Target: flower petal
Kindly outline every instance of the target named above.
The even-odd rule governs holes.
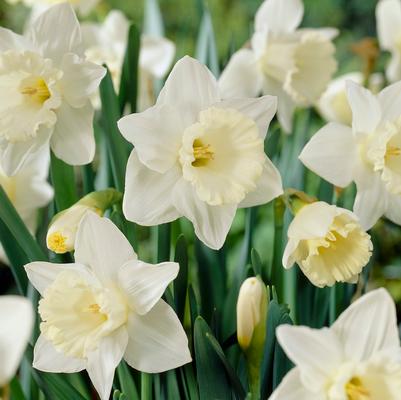
[[[401,3],[397,0],[382,0],[377,3],[376,10],[376,16],[377,30],[380,47],[387,50],[392,50],[396,46],[398,41],[401,34],[401,28],[400,24],[401,18]]]
[[[401,225],[401,196],[398,194],[390,194],[390,192],[387,196],[388,201],[387,205],[387,209],[385,213],[385,216],[390,220],[396,224]]]
[[[138,259],[132,247],[126,238],[118,228],[109,219],[100,217],[96,214],[88,211],[83,218],[78,228],[75,245],[75,260],[91,268],[95,275],[103,282],[115,281],[118,276],[118,269],[128,261]]]
[[[125,327],[121,327],[113,334],[102,339],[97,349],[89,354],[86,368],[89,376],[101,400],[108,400],[111,392],[114,376],[115,369],[122,359],[127,347],[128,339],[128,334]]]
[[[90,163],[93,159],[95,154],[95,141],[93,127],[93,119],[94,111],[92,105],[88,102],[84,107],[78,108],[74,108],[64,102],[57,111],[57,122],[51,140],[51,147],[56,156],[68,164],[73,165],[82,165]]]
[[[32,24],[28,35],[36,47],[40,49],[44,57],[49,58],[57,63],[61,62],[63,56],[67,53],[83,54],[80,47],[82,40],[79,22],[72,7],[69,3],[62,3],[51,7],[36,18]]]
[[[60,273],[68,271],[75,271],[82,275],[84,275],[87,280],[92,280],[92,277],[86,266],[78,263],[70,263],[60,264],[45,262],[37,261],[39,262],[33,262],[26,265],[25,264],[25,268],[28,278],[37,291],[43,296],[46,289],[49,285],[51,285]]]
[[[175,207],[172,197],[172,189],[180,177],[180,170],[176,167],[171,168],[170,170],[163,174],[153,171],[142,164],[138,158],[137,151],[133,150],[128,160],[126,172],[126,179],[124,196],[123,201],[123,211],[126,218],[141,225],[148,226],[156,225],[173,221],[181,216]]]
[[[23,356],[24,352],[32,331],[34,320],[34,314],[31,302],[27,299],[23,297],[7,295],[0,297],[0,319],[1,323],[0,336],[0,351],[1,355],[0,372],[0,387],[6,384],[12,379],[16,372]]]
[[[157,105],[168,104],[178,109],[182,118],[184,126],[188,126],[197,121],[199,112],[220,100],[219,97],[218,86],[216,80],[208,68],[196,60],[186,55],[176,63],[158,97]]]
[[[314,392],[317,392],[325,386],[328,378],[332,376],[343,361],[341,345],[334,332],[328,328],[324,328],[319,330],[301,326],[280,325],[276,331],[277,339],[287,355],[295,364],[298,368],[300,372],[300,377],[303,385]]]
[[[230,99],[248,97],[255,97],[259,95],[262,89],[263,81],[263,77],[258,67],[256,58],[253,51],[251,49],[243,48],[233,54],[221,75],[218,82],[219,87],[222,98]]]
[[[276,33],[291,32],[295,30],[298,27],[302,20],[304,12],[304,7],[301,0],[265,0],[259,8],[255,17],[255,30],[258,31],[263,30],[266,26],[269,31]]]
[[[27,50],[33,50],[33,46],[24,36],[17,34],[10,30],[2,27],[0,27],[0,51],[3,52],[9,50],[18,50],[22,51]]]
[[[118,274],[120,285],[124,289],[132,308],[140,315],[147,314],[160,299],[169,284],[178,276],[179,266],[176,262],[166,262],[154,265],[139,261],[134,260],[128,262],[120,269]]]
[[[386,70],[386,75],[387,79],[391,82],[395,82],[400,80],[401,78],[401,54],[398,50],[394,50],[391,54],[391,58],[387,65]]]
[[[257,183],[257,186],[255,190],[247,194],[245,198],[239,205],[240,208],[244,208],[251,207],[268,203],[275,198],[283,194],[283,189],[281,176],[278,170],[267,156],[262,174]]]
[[[326,180],[335,185],[341,187],[347,186],[352,182],[354,173],[354,167],[357,161],[358,156],[357,148],[351,128],[337,123],[329,123],[319,130],[306,145],[300,154],[299,158],[305,166]]]
[[[173,191],[173,202],[178,211],[192,222],[196,234],[199,239],[209,247],[216,250],[220,249],[223,245],[234,218],[237,207],[236,205],[230,204],[219,206],[211,206],[200,200],[191,184],[182,179],[176,185]]]
[[[162,37],[151,36],[143,34],[141,37],[141,47],[139,59],[139,65],[155,77],[160,79],[164,77],[168,71],[173,61],[175,52],[175,47],[174,43],[167,39]]]
[[[224,100],[213,105],[214,107],[221,108],[231,108],[239,111],[253,120],[258,125],[260,134],[263,140],[265,139],[269,125],[275,114],[277,109],[277,97],[267,95],[262,97],[256,98],[232,99]]]
[[[177,111],[167,104],[163,104],[154,106],[141,113],[137,113],[125,116],[118,121],[118,126],[120,131],[126,140],[134,144],[138,156],[141,162],[151,169],[158,172],[163,173],[172,167],[177,161],[178,153],[181,145],[183,133],[186,127],[182,123],[182,121]]]
[[[36,343],[34,349],[34,354],[33,367],[41,371],[57,373],[69,373],[80,372],[86,368],[86,360],[83,359],[73,358],[66,355],[56,349],[51,342],[46,339],[42,333]]]
[[[128,324],[129,340],[124,358],[131,367],[144,372],[153,373],[159,373],[179,367],[192,361],[188,346],[188,340],[181,324],[178,318],[171,307],[161,299],[151,310],[150,312],[142,316],[134,314],[130,315]]]
[[[394,301],[385,289],[381,288],[369,293],[361,297],[345,310],[339,317],[332,327],[333,331],[337,334],[344,347],[345,357],[348,359],[358,361],[366,361],[379,351],[393,350],[398,352],[400,345],[399,332],[398,332],[396,312]]]
[[[378,99],[382,110],[383,116],[382,114],[383,121],[388,121],[393,122],[398,119],[401,115],[401,82],[397,82],[384,88],[378,95]]]
[[[347,96],[352,112],[352,127],[355,134],[368,134],[374,132],[380,122],[382,117],[382,113],[379,102],[376,96],[371,93],[368,89],[364,88],[356,83],[351,81],[346,81]]]

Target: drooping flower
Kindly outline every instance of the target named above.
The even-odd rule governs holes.
[[[105,72],[104,68],[85,60],[81,48],[82,44],[80,26],[73,10],[69,4],[61,4],[52,7],[37,18],[33,23],[25,36],[20,36],[7,29],[0,28],[0,156],[3,169],[7,175],[13,175],[21,168],[30,153],[34,153],[41,148],[50,146],[57,157],[72,165],[79,165],[91,162],[95,152],[95,144],[93,130],[93,108],[90,102],[90,96],[96,91]]]
[[[387,79],[391,82],[395,82],[401,79],[401,0],[381,0],[377,2],[376,11],[376,16],[377,30],[379,42],[381,48],[390,52],[391,54],[391,59],[386,69],[386,73]]]
[[[127,44],[129,26],[129,22],[123,13],[113,9],[107,16],[102,24],[90,23],[84,23],[82,26],[83,37],[86,56],[89,60],[98,64],[107,64],[111,74],[116,92],[118,91],[121,78],[121,72]],[[139,87],[138,108],[141,112],[154,104],[154,89],[153,84],[155,79],[163,78],[167,73],[172,63],[175,52],[175,44],[166,38],[142,34],[140,46],[139,65],[139,75],[138,79]],[[97,109],[100,105],[98,96],[94,98],[94,103]]]
[[[30,281],[42,296],[38,309],[42,321],[40,325],[41,334],[35,346],[33,366],[40,371],[72,373],[86,369],[102,400],[109,399],[115,369],[123,358],[133,368],[150,373],[161,372],[178,367],[191,361],[187,338],[178,318],[171,307],[160,298],[168,285],[177,275],[179,267],[177,263],[169,262],[153,265],[140,261],[128,241],[112,222],[93,213],[87,213],[80,224],[76,239],[74,264],[55,264],[43,262],[34,262],[25,266]]]
[[[123,210],[126,218],[142,225],[155,225],[172,221],[184,215],[193,223],[197,237],[211,248],[218,249],[223,245],[238,207],[249,207],[266,203],[282,193],[282,183],[278,171],[265,154],[263,142],[270,122],[276,110],[276,99],[270,95],[257,99],[243,99],[221,100],[216,81],[208,69],[197,61],[189,57],[185,57],[176,64],[158,98],[156,105],[144,112],[123,117],[118,124],[123,136],[135,146],[127,165],[125,192],[123,202]]]
[[[49,157],[48,150],[45,149],[37,154],[29,156],[27,161],[15,176],[8,177],[0,167],[0,185],[4,190],[20,216],[30,231],[34,234],[37,224],[38,210],[48,204],[53,196],[53,189],[47,181],[49,168]],[[8,263],[6,255],[4,253],[3,249],[0,244],[0,261]]]
[[[304,107],[314,104],[326,88],[337,67],[334,56],[335,48],[331,40],[337,35],[337,30],[328,28],[318,29],[297,29],[302,19],[304,10],[302,0],[265,0],[260,7],[255,17],[255,32],[251,41],[251,48],[243,48],[234,54],[221,76],[219,83],[223,97],[227,98],[236,97],[255,97],[261,93],[274,95],[278,96],[278,118],[284,130],[290,133],[292,128],[292,118],[294,110],[297,106]]]
[[[295,367],[286,375],[269,400],[318,400],[322,399],[339,400],[398,400],[401,392],[401,352],[395,305],[386,289],[378,289],[363,296],[344,311],[330,328],[314,329],[302,326],[283,325],[278,327],[276,332],[278,340],[289,358],[294,362]]]
[[[0,372],[0,388],[8,383],[14,376],[19,366],[31,334],[34,320],[34,314],[32,306],[29,300],[23,297],[9,295],[5,296],[0,296],[0,319],[1,323],[0,336],[0,351],[1,355]]]
[[[359,274],[369,261],[373,247],[369,235],[361,227],[356,216],[348,210],[322,202],[313,202],[302,207],[296,214],[288,229],[288,242],[283,255],[283,264],[285,268],[291,268],[295,262],[311,282],[318,287],[331,286],[337,282],[357,283]]]
[[[357,188],[357,193],[354,205],[354,211],[364,229],[370,229],[382,215],[401,225],[401,82],[395,83],[382,90],[379,94],[375,95],[350,80],[347,84],[347,96],[352,112],[352,128],[338,123],[329,123],[316,133],[305,147],[299,158],[307,167],[336,186],[345,187],[355,180]]]

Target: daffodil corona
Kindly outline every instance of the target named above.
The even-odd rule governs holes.
[[[285,268],[290,268],[296,262],[303,272],[313,284],[319,287],[331,286],[337,282],[343,282],[356,283],[360,272],[370,259],[373,247],[369,235],[361,227],[356,216],[350,211],[322,202],[315,202],[303,206],[297,213],[288,230],[288,242],[283,255],[283,264]]]
[[[237,99],[222,101],[219,94],[217,82],[206,67],[190,57],[185,57],[176,64],[158,98],[156,105],[144,112],[123,117],[118,124],[123,136],[136,146],[128,161],[126,176],[126,189],[123,202],[123,212],[128,219],[143,225],[155,225],[171,221],[183,216],[187,217],[194,225],[196,235],[209,247],[217,249],[223,245],[238,207],[248,207],[266,203],[282,193],[281,178],[276,168],[264,153],[264,141],[268,126],[276,110],[276,99],[270,95],[257,99]]]

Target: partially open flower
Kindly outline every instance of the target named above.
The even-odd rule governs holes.
[[[372,243],[369,236],[361,227],[356,216],[350,211],[322,202],[314,202],[301,208],[294,218],[288,230],[288,242],[284,252],[283,263],[285,268],[291,268],[295,262],[311,282],[318,287],[331,286],[336,282],[344,282],[355,283],[360,273],[371,257]]]

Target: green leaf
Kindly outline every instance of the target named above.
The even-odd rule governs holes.
[[[160,9],[158,0],[146,0],[145,2],[144,19],[144,23],[143,32],[149,35],[159,37],[164,37],[164,27],[162,14]]]
[[[209,399],[229,400],[232,398],[231,394],[230,383],[226,375],[223,363],[211,345],[207,335],[213,335],[209,327],[202,317],[197,317],[194,329],[194,337],[195,355],[197,370],[197,377],[199,388],[200,400],[211,400]]]
[[[9,399],[14,400],[26,400],[26,398],[21,387],[21,385],[19,381],[15,376],[14,378],[10,384],[11,398]]]
[[[122,392],[131,400],[140,400],[136,385],[129,368],[125,361],[121,361],[121,362],[117,368],[117,372]]]
[[[176,306],[176,311],[179,318],[182,322],[184,320],[184,316],[186,300],[187,296],[188,278],[188,258],[187,243],[184,236],[180,235],[178,238],[176,243],[174,260],[178,263],[180,267],[178,275],[174,282],[174,298]]]
[[[185,398],[189,399],[190,400],[199,400],[198,386],[194,373],[192,364],[188,364],[180,368],[181,378],[182,383],[183,383],[186,396]]]
[[[56,208],[57,206],[57,213],[68,208],[78,201],[76,189],[74,167],[67,164],[61,160],[56,157],[52,151],[51,153],[51,160],[50,171],[51,181],[54,188]]]
[[[261,276],[262,274],[262,262],[260,257],[258,253],[255,249],[252,249],[251,252],[251,262],[255,277],[256,276]]]
[[[153,376],[150,374],[142,372],[141,375],[141,400],[152,400],[152,386]]]
[[[177,380],[176,371],[172,370],[166,372],[166,377],[167,395],[167,399],[177,399],[181,398]]]

